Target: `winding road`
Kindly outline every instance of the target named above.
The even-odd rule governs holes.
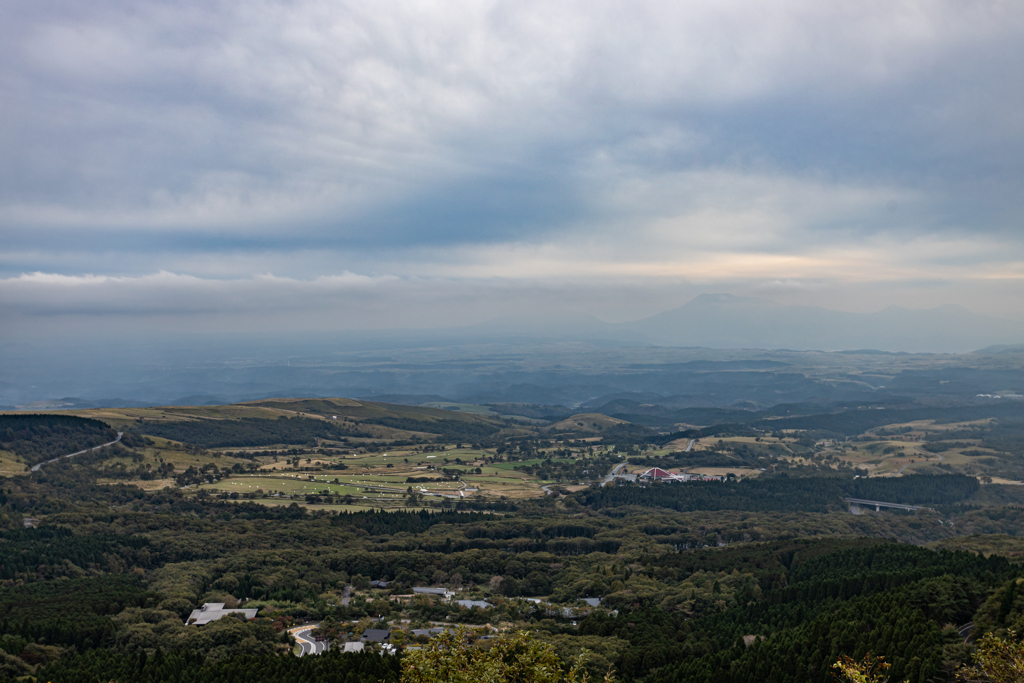
[[[930,453],[915,445],[913,448],[916,451],[926,456],[927,457],[931,457],[932,455],[937,456],[940,462],[944,461],[944,457],[938,453]]]
[[[116,439],[110,442],[69,454],[65,455],[38,463],[30,468],[30,472],[36,472],[44,465],[52,463],[64,458],[68,458],[109,446],[120,441],[123,435],[123,432],[118,432]]]
[[[327,641],[318,642],[307,636],[309,632],[317,628],[318,624],[312,624],[288,630],[293,635],[300,646],[301,650],[298,656],[302,656],[316,654],[321,654],[327,651],[329,645]]]
[[[940,454],[928,452],[915,445],[911,447],[917,452],[920,453],[926,457],[926,461],[933,456],[937,456],[940,462],[944,461],[944,457]],[[902,474],[905,469],[915,463],[907,463],[897,471],[896,474]]]

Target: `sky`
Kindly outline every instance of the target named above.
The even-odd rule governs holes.
[[[1014,1],[800,0],[581,1],[461,0],[380,3],[310,0],[174,0],[9,0],[0,5],[0,311],[7,339],[65,332],[164,330],[240,331],[416,328],[474,324],[503,315],[585,313],[613,323],[633,320],[681,305],[700,293],[720,292],[862,313],[894,305],[922,308],[954,303],[986,315],[1024,321],[1024,3]]]

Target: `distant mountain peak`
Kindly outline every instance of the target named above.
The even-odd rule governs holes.
[[[774,304],[770,300],[752,297],[742,297],[727,293],[705,293],[695,297],[683,306],[706,305],[725,305],[748,304]]]

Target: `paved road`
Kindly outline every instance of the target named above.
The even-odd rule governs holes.
[[[944,457],[940,454],[931,453],[922,449],[917,446],[913,446],[913,450],[914,450],[923,455],[929,460],[932,456],[937,456],[940,462],[944,461]],[[911,465],[911,462],[901,467],[897,472],[897,474],[902,474],[905,469]]]
[[[695,443],[695,439],[691,439],[688,444],[684,451],[685,452],[690,452]]]
[[[321,654],[329,649],[327,641],[318,642],[309,637],[309,632],[316,628],[319,624],[312,624],[292,629],[289,631],[295,638],[301,649],[299,656]]]
[[[926,456],[926,457],[937,456],[940,462],[944,461],[944,457],[940,454],[935,453],[931,453],[922,449],[918,446],[914,446],[913,449],[922,454]]]
[[[122,432],[118,432],[116,440],[94,447],[41,462],[31,467],[30,471],[34,472],[39,470],[43,465],[55,462],[63,458],[68,458],[105,447],[111,445],[120,441],[123,434]]]
[[[604,478],[600,485],[603,486],[610,482],[614,479],[616,475],[620,474],[623,469],[627,467],[627,463],[621,463],[614,466],[610,471]]]

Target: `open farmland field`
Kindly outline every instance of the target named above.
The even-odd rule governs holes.
[[[736,467],[735,468],[723,467],[696,467],[696,468],[687,469],[688,473],[697,474],[701,474],[709,476],[725,476],[730,473],[740,477],[755,477],[761,474],[760,470]]]
[[[303,499],[307,496],[351,497],[357,502],[364,499],[385,502],[397,502],[404,501],[410,488],[416,493],[427,497],[449,497],[453,499],[500,497],[519,498],[543,495],[539,482],[519,473],[513,473],[508,476],[465,474],[457,481],[448,480],[441,475],[424,469],[375,469],[362,471],[307,471],[269,475],[265,470],[259,473],[229,476],[219,481],[200,485],[203,490],[220,493],[257,494],[259,502],[278,495]],[[421,480],[409,483],[408,478]]]

